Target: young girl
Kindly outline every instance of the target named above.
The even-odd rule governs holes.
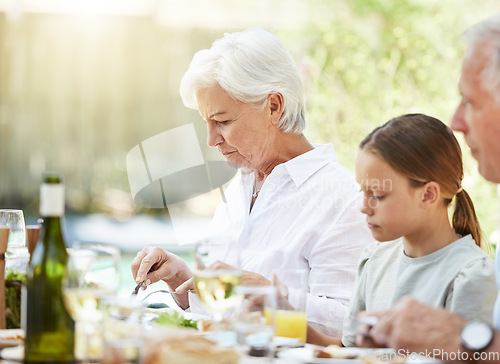
[[[361,255],[355,293],[345,320],[342,339],[328,337],[308,328],[308,342],[324,345],[332,344],[354,346],[358,313],[367,310],[387,309],[405,295],[411,295],[422,302],[436,306],[444,307],[469,319],[477,318],[491,323],[494,303],[497,292],[492,259],[481,249],[481,234],[472,201],[462,186],[463,170],[460,146],[449,128],[439,120],[422,114],[411,114],[398,117],[377,128],[361,142],[356,164],[356,177],[365,196],[361,212],[366,214],[366,219],[373,236],[378,242],[368,246]],[[454,198],[455,203],[451,226],[447,209]]]

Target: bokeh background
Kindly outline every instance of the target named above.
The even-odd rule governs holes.
[[[124,226],[146,215],[168,225],[169,210],[145,208],[135,204],[130,193],[125,159],[128,152],[142,141],[177,126],[194,123],[198,138],[208,158],[216,154],[206,146],[204,124],[196,112],[183,107],[178,91],[179,82],[196,50],[208,47],[225,33],[252,27],[263,27],[275,33],[288,47],[301,71],[307,89],[307,119],[306,136],[314,143],[333,143],[341,163],[353,171],[358,142],[373,128],[400,114],[411,112],[427,113],[448,123],[459,100],[457,84],[464,47],[459,37],[471,24],[500,11],[500,2],[493,0],[251,0],[0,0],[0,208],[20,208],[25,211],[28,223],[35,221],[38,213],[38,196],[43,170],[56,170],[65,174],[68,216],[103,216],[110,222]],[[463,146],[466,173],[464,185],[474,199],[486,237],[495,242],[495,231],[498,227],[500,206],[496,187],[481,178],[462,138],[457,136]],[[211,216],[214,204],[198,202],[195,206],[185,206],[185,216]],[[139,244],[162,242],[162,238],[153,234]],[[137,229],[147,225],[135,223]]]

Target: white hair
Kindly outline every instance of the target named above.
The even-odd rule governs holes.
[[[493,94],[496,101],[500,103],[500,14],[499,14],[481,21],[473,26],[463,34],[463,38],[470,47],[474,47],[481,43],[486,42],[489,47],[490,54],[488,62],[482,71],[481,76],[481,84]]]
[[[253,28],[240,32],[226,33],[223,38],[216,40],[209,49],[200,50],[194,56],[180,83],[180,92],[184,105],[189,108],[198,109],[196,93],[200,89],[212,87],[218,84],[223,89],[233,98],[242,102],[252,104],[258,109],[262,110],[267,102],[268,95],[279,92],[283,96],[284,108],[278,127],[284,132],[301,133],[305,126],[303,84],[298,70],[290,54],[282,42],[269,32],[262,29]]]

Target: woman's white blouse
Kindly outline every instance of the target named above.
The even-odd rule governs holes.
[[[360,211],[362,196],[360,189],[352,174],[335,160],[335,153],[331,144],[316,145],[314,149],[274,168],[272,172],[266,179],[251,211],[250,206],[255,178],[253,172],[240,171],[224,192],[226,202],[222,202],[217,209],[210,228],[211,239],[228,240],[228,249],[224,252],[218,252],[217,256],[211,256],[211,260],[219,260],[262,275],[268,279],[272,278],[272,272],[287,269],[309,269],[309,279],[307,310],[308,321],[322,331],[335,335],[340,335],[343,321],[353,289],[358,261],[363,248],[374,240]],[[239,243],[240,261],[236,259],[236,242]],[[294,295],[292,290],[289,294],[290,303],[294,303]]]

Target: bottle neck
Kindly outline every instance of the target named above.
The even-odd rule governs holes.
[[[64,184],[55,184],[45,183],[41,185],[40,194],[40,216],[45,219],[53,217],[60,217],[64,215]]]
[[[66,255],[66,244],[64,239],[63,226],[63,217],[57,216],[47,216],[49,217],[44,217],[40,234],[39,240],[35,249],[34,254],[35,256],[38,250],[46,252],[43,254],[54,254],[55,251],[63,251]],[[35,263],[39,261],[36,259]],[[40,255],[40,259],[42,259]]]

